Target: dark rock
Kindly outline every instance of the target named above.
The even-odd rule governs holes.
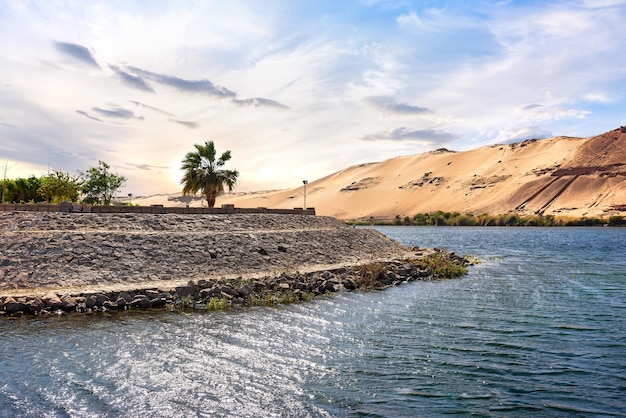
[[[287,252],[287,247],[283,245],[279,245],[278,247],[278,251],[283,253]]]
[[[118,309],[124,309],[127,304],[127,303],[126,299],[122,297],[118,297],[115,303]]]
[[[211,283],[206,280],[202,279],[200,280],[198,280],[197,286],[201,289],[205,289],[210,287],[211,285]]]
[[[29,311],[29,307],[25,304],[20,302],[10,302],[7,304],[5,304],[5,310],[8,314],[25,313]]]
[[[102,306],[105,301],[109,300],[110,299],[106,296],[102,294],[97,294],[92,296],[93,297],[96,299],[96,303],[98,306]]]
[[[22,302],[17,301],[11,297],[8,297],[4,302],[4,309],[6,313],[12,315],[20,312],[25,313],[29,311],[28,305]]]
[[[36,298],[30,299],[26,304],[28,305],[29,311],[33,313],[37,313],[41,311],[45,306],[41,298],[37,297]]]
[[[345,289],[350,290],[355,290],[357,289],[357,285],[356,284],[352,278],[347,278],[342,281],[342,285],[343,285]]]
[[[179,297],[185,297],[192,296],[196,293],[194,287],[186,286],[179,286],[175,288],[175,290]]]
[[[422,270],[418,270],[417,274],[419,278],[424,278],[432,276],[432,270],[428,269],[420,269]]]
[[[71,296],[67,295],[61,299],[61,309],[67,312],[73,311],[76,310],[77,303],[75,299]]]
[[[307,290],[308,286],[307,283],[306,283],[299,281],[295,281],[290,284],[291,288],[298,290]]]
[[[257,252],[262,255],[267,256],[268,254],[268,253],[264,248],[260,248],[260,247],[256,249]]]
[[[229,295],[230,297],[234,297],[238,296],[238,291],[229,285],[222,285],[220,289],[220,293]]]
[[[221,292],[219,296],[230,300],[233,299],[233,295],[229,294],[230,293]]]
[[[118,304],[115,302],[111,301],[107,299],[103,302],[102,306],[107,309],[116,309],[118,308]],[[125,301],[124,302],[125,304]]]
[[[136,296],[130,304],[133,307],[135,307],[143,309],[150,308],[152,305],[151,300],[146,297],[142,295],[143,297]]]
[[[161,307],[166,305],[167,301],[168,300],[164,297],[158,297],[160,298],[151,299],[150,302],[151,307]]]
[[[125,292],[120,292],[118,298],[122,298],[124,299],[126,303],[130,303],[133,299],[133,297],[129,294],[131,293]]]
[[[98,305],[96,298],[93,296],[88,296],[85,300],[85,305],[88,309],[92,309]]]
[[[244,297],[246,297],[254,293],[254,289],[248,284],[244,284],[237,289],[238,296],[246,298]]]
[[[339,284],[335,282],[330,280],[325,282],[325,287],[327,291],[335,292],[336,290],[336,285],[338,285]]]
[[[380,277],[378,279],[379,282],[384,285],[390,285],[397,281],[398,281],[398,276],[392,271],[388,270]]]

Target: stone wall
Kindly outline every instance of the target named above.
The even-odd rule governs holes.
[[[376,231],[350,227],[333,218],[269,213],[245,214],[208,214],[202,215],[178,214],[22,212],[0,212],[0,296],[34,295],[52,291],[62,294],[73,294],[102,291],[107,292],[187,285],[188,281],[235,277],[275,276],[287,272],[308,272],[400,257],[410,252],[407,248]]]
[[[162,205],[142,206],[97,206],[65,202],[61,204],[0,204],[0,212],[12,212],[16,211],[37,212],[87,213],[135,213],[158,214],[223,214],[264,213],[279,214],[302,215],[315,215],[315,208],[271,209],[262,207],[254,208],[239,208],[230,204],[226,204],[219,207],[210,208],[194,207],[166,207]]]

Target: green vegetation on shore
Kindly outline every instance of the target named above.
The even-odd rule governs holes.
[[[494,215],[485,214],[477,215],[438,211],[430,213],[421,213],[412,217],[396,215],[392,221],[379,220],[347,222],[352,225],[395,225],[418,226],[545,226],[626,226],[626,217],[617,215],[606,218],[592,217],[575,218],[571,217],[557,217],[553,215],[521,215],[513,213]]]
[[[181,311],[204,310],[211,312],[227,310],[234,307],[275,306],[309,301],[322,294],[331,294],[342,290],[361,291],[382,290],[407,281],[420,280],[452,279],[458,278],[468,273],[468,266],[476,262],[445,251],[438,251],[421,257],[406,259],[400,262],[372,262],[356,266],[351,269],[341,269],[342,273],[326,272],[303,275],[298,272],[291,274],[286,273],[259,281],[246,278],[225,279],[221,281],[222,290],[202,301],[195,300],[192,296],[186,296],[170,302],[165,306],[168,311]]]
[[[64,201],[77,202],[82,199],[83,203],[110,205],[112,197],[118,189],[122,187],[126,181],[125,177],[109,171],[110,165],[100,160],[97,167],[90,167],[87,172],[74,175],[58,170],[54,170],[45,175],[38,177],[32,175],[26,178],[9,179],[5,177],[0,182],[1,203],[60,203]]]

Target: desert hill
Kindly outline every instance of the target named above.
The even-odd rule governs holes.
[[[457,152],[441,149],[417,155],[398,157],[381,162],[356,165],[309,183],[307,187],[307,206],[316,208],[317,214],[333,216],[345,220],[391,219],[398,215],[402,217],[439,210],[478,214],[484,213],[497,214],[512,212],[523,214],[550,214],[576,217],[626,215],[626,128],[619,128],[604,134],[589,138],[558,137],[547,139],[531,139],[519,143],[487,146],[464,152]],[[240,207],[294,208],[303,206],[303,186],[292,190],[231,194],[220,197],[216,205],[233,204]],[[200,200],[187,197],[167,196],[167,201],[148,201],[168,205],[200,205]]]

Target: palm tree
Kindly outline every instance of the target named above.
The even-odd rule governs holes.
[[[201,192],[205,197],[207,201],[208,207],[214,207],[216,198],[223,193],[226,185],[231,192],[237,182],[239,174],[238,170],[228,170],[222,169],[226,162],[231,159],[231,155],[230,151],[224,152],[216,161],[216,150],[213,141],[207,141],[203,144],[194,144],[196,151],[192,151],[186,154],[181,167],[184,171],[183,179],[179,182],[183,185],[183,195],[194,194]]]

